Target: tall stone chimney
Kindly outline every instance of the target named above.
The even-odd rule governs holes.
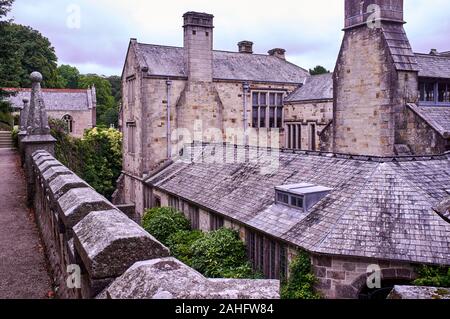
[[[252,54],[253,52],[253,42],[249,41],[242,41],[238,43],[239,54],[240,53],[245,53]]]
[[[381,156],[390,156],[395,155],[395,146],[403,143],[404,132],[406,124],[403,114],[406,104],[416,100],[418,83],[417,62],[403,27],[403,0],[345,0],[345,32],[334,74],[333,152]]]
[[[213,72],[213,20],[214,16],[206,13],[188,12],[183,15],[184,21],[184,41],[185,55],[188,77],[190,81],[208,82],[212,82]]]

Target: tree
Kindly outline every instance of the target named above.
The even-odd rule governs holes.
[[[314,68],[315,69],[310,69],[309,72],[311,75],[316,75],[329,73],[331,72],[322,66],[319,65]]]
[[[122,81],[120,76],[111,76],[107,78],[111,85],[112,89],[112,94],[114,98],[117,103],[120,103],[122,97],[121,90]]]
[[[0,18],[2,18],[6,16],[11,9],[12,5],[14,1],[15,0],[0,0]]]
[[[4,22],[0,22],[0,85],[14,87],[31,87],[31,82],[29,78],[29,74],[34,71],[38,71],[42,73],[44,79],[43,86],[52,88],[58,87],[57,74],[57,58],[54,49],[51,45],[50,41],[35,30],[30,27]]]
[[[103,115],[106,113],[117,108],[117,105],[112,94],[112,87],[110,83],[107,78],[94,74],[88,74],[80,76],[79,83],[79,87],[85,89],[95,85],[97,97],[97,113],[98,125],[110,126],[111,124],[115,124],[118,120],[109,121],[110,117]]]
[[[65,88],[74,89],[78,89],[79,87],[80,73],[76,67],[73,67],[69,65],[62,65],[57,68],[57,70],[58,82],[60,87]]]

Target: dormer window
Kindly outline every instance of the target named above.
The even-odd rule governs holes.
[[[303,210],[305,212],[307,211],[324,197],[329,194],[332,190],[331,188],[305,183],[300,184],[295,184],[279,186],[275,187],[276,195],[276,203],[288,206],[294,208]]]

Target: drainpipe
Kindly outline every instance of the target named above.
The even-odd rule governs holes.
[[[171,122],[170,120],[171,116],[171,112],[170,97],[172,81],[171,80],[167,80],[166,82],[167,90],[167,123],[166,127],[167,131],[166,130],[167,144],[167,159],[171,159],[172,155],[171,148]]]
[[[243,119],[244,121],[244,145],[248,145],[248,122],[247,103],[247,93],[249,92],[250,88],[248,81],[243,83],[244,107],[243,105],[244,115]]]

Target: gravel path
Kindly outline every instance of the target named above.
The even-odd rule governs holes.
[[[18,154],[15,150],[7,149],[0,149],[0,299],[9,299],[13,298],[28,299],[46,298],[51,289],[50,279],[46,267],[44,253],[40,242],[37,228],[32,215],[26,205],[26,185]]]

